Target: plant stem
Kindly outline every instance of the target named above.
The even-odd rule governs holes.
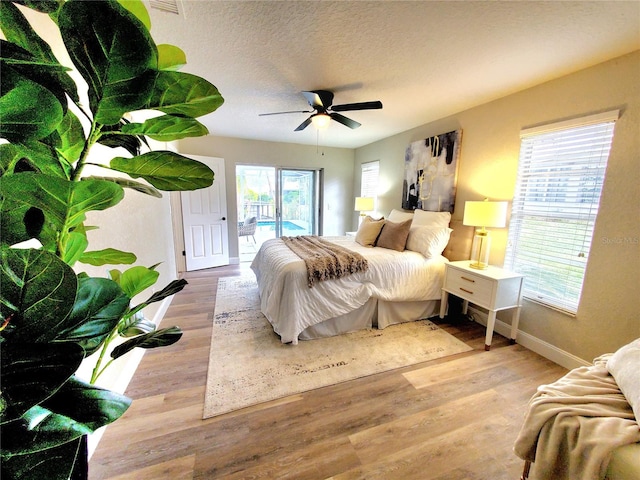
[[[110,364],[112,360],[110,360],[104,368],[100,368],[105,355],[107,351],[109,345],[114,338],[117,334],[117,328],[116,326],[105,340],[102,347],[99,357],[94,368],[93,369],[90,381],[91,384],[94,384],[102,373]]]
[[[79,181],[82,171],[87,163],[87,159],[90,151],[92,147],[98,140],[101,134],[101,127],[94,122],[92,122],[90,131],[78,161],[75,169],[71,177],[71,181]]]
[[[103,368],[99,371],[95,377],[95,379],[92,383],[91,381],[92,385],[99,377],[111,364],[115,359],[112,358],[105,364]]]
[[[81,176],[82,171],[87,163],[87,159],[92,146],[99,140],[101,133],[101,127],[92,121],[90,131],[85,141],[84,146],[76,165],[70,178],[71,181],[79,181]],[[58,234],[56,249],[56,254],[61,258],[65,258],[67,244],[69,232],[69,228],[65,225]]]

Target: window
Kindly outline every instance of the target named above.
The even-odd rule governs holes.
[[[573,120],[522,130],[518,174],[510,222],[505,267],[525,275],[524,297],[570,314],[577,312],[589,252],[616,119],[619,111],[614,111]]]
[[[374,162],[363,163],[361,166],[361,188],[360,197],[371,197],[375,199],[377,197],[378,189],[379,167],[379,161],[372,161]]]

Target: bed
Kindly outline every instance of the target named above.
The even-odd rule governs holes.
[[[310,288],[305,262],[288,247],[282,239],[272,239],[263,244],[251,265],[259,287],[261,310],[271,324],[283,343],[297,344],[299,340],[309,340],[375,327],[382,329],[390,325],[432,316],[438,313],[445,265],[448,261],[468,258],[474,229],[451,221],[449,212],[421,212],[412,213],[395,210],[383,221],[378,240],[386,227],[388,231],[400,224],[409,231],[402,248],[397,249],[371,245],[366,238],[364,242],[361,234],[366,226],[361,225],[356,236],[322,237],[330,242],[362,255],[368,261],[367,271],[353,273],[340,278],[316,282]],[[439,246],[431,245],[432,250],[429,254],[417,247],[424,247],[424,233],[444,229],[448,230],[447,241],[442,245],[442,233],[438,237]],[[413,245],[413,250],[403,248]],[[430,237],[432,244],[437,242]]]

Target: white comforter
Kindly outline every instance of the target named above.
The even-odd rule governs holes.
[[[440,299],[446,258],[441,256],[429,260],[419,253],[408,251],[400,252],[378,247],[364,247],[356,243],[353,237],[323,237],[328,240],[362,254],[368,261],[368,270],[341,278],[319,282],[310,289],[307,285],[307,275],[304,262],[279,239],[269,240],[262,245],[251,266],[256,276],[260,294],[261,310],[273,326],[275,332],[280,335],[283,343],[297,343],[300,333],[308,327],[353,311],[365,304],[371,298],[389,301],[423,301]]]

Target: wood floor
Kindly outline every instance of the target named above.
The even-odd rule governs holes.
[[[240,265],[187,274],[188,286],[174,298],[161,326],[179,325],[185,332],[181,341],[171,347],[147,351],[126,393],[135,400],[126,414],[107,429],[90,463],[90,479],[136,479],[245,479],[352,480],[357,479],[482,480],[519,479],[523,463],[512,453],[512,445],[520,427],[527,402],[540,383],[549,383],[565,373],[565,369],[495,334],[491,352],[483,351],[485,328],[472,322],[440,323],[441,327],[473,347],[473,351],[340,384],[214,418],[201,420],[210,344],[211,322],[218,277],[240,274]]]

